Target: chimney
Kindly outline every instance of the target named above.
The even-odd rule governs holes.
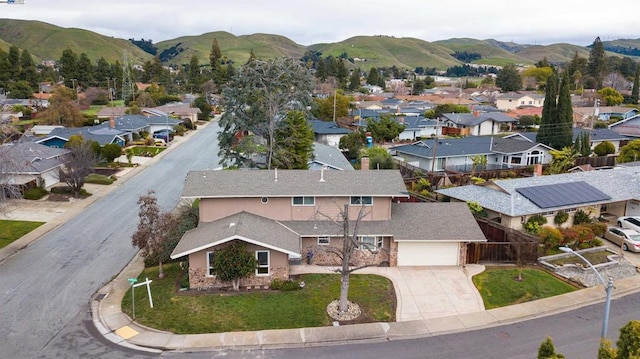
[[[479,111],[475,109],[473,111],[473,115],[474,117],[478,117],[479,115]]]
[[[542,176],[542,172],[543,168],[542,164],[535,164],[534,167],[534,177]]]
[[[361,170],[369,170],[369,158],[367,157],[362,157],[361,160]]]
[[[109,126],[111,129],[115,129],[115,118],[112,116],[111,115],[109,122]]]

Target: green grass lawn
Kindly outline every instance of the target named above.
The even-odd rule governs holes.
[[[489,309],[511,305],[535,300],[558,295],[574,291],[578,288],[555,277],[544,270],[532,268],[526,268],[522,269],[522,281],[517,280],[519,268],[488,267],[485,271],[477,275],[472,278],[474,284],[482,296],[485,308]]]
[[[146,146],[131,146],[133,147],[129,147],[126,149],[131,149],[133,152],[134,156],[143,156],[147,154],[154,156],[160,153],[166,149],[166,147]]]
[[[138,278],[142,282],[146,276],[153,281],[151,287],[154,308],[150,308],[145,286],[136,288],[135,298],[136,322],[147,326],[180,334],[191,334],[309,327],[330,326],[332,321],[326,313],[326,306],[339,296],[340,277],[336,274],[307,274],[299,279],[305,282],[305,288],[297,291],[287,292],[272,291],[260,292],[192,293],[185,294],[177,291],[177,285],[182,272],[177,264],[165,265],[166,278],[162,280],[157,279],[157,267],[145,269]],[[354,323],[395,321],[396,300],[393,284],[387,279],[378,275],[351,275],[349,299],[359,304],[363,313]],[[131,290],[123,297],[122,308],[124,312],[131,316]]]
[[[16,240],[40,226],[46,222],[17,221],[11,220],[0,220],[0,248],[3,248]]]

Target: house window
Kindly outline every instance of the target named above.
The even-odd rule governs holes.
[[[375,251],[383,247],[383,239],[382,237],[370,236],[364,236],[360,237],[360,249],[363,250],[370,250]]]
[[[315,197],[309,196],[298,196],[296,197],[292,197],[292,204],[295,206],[311,206],[315,205]]]
[[[317,238],[317,245],[330,245],[330,237],[328,236],[321,236]]]
[[[577,208],[568,208],[570,209],[565,209],[564,212],[568,213],[572,213],[577,211]]]
[[[353,205],[360,205],[371,206],[373,203],[373,197],[371,196],[351,196],[350,199],[350,204]]]
[[[256,251],[255,253],[257,262],[256,275],[258,276],[262,276],[269,275],[269,264],[270,260],[269,251]]]
[[[513,164],[520,164],[521,162],[521,157],[512,157],[510,163]]]
[[[215,252],[211,251],[207,252],[206,251],[207,263],[207,276],[211,277],[214,276],[215,276],[213,272],[213,265],[215,256]]]

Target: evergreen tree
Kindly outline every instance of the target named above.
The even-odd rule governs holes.
[[[188,70],[188,74],[189,88],[190,92],[199,87],[201,82],[200,79],[200,68],[198,56],[195,54],[193,54],[190,60]]]
[[[275,137],[276,149],[273,160],[274,164],[277,168],[288,169],[300,169],[304,170],[308,169],[308,164],[311,159],[313,153],[314,133],[312,126],[305,118],[305,114],[299,111],[291,111],[279,125],[275,132]]]
[[[14,45],[10,47],[7,59],[10,66],[9,69],[9,78],[14,81],[18,81],[20,77],[20,64],[21,66],[20,57],[20,51],[18,47]]]
[[[32,88],[38,88],[38,75],[37,71],[36,66],[28,50],[23,50],[21,55],[20,68],[20,80],[27,81]]]
[[[62,76],[64,80],[64,85],[69,88],[73,87],[73,83],[72,79],[77,79],[77,69],[78,57],[72,50],[67,48],[68,49],[63,50],[62,55],[58,63],[58,69],[60,76]]]
[[[556,111],[557,101],[556,103],[557,93],[557,75],[554,73],[548,77],[545,89],[545,95],[539,129],[536,139],[537,142],[551,146],[552,140],[555,134],[556,126],[555,128]]]
[[[507,64],[498,74],[496,80],[496,85],[501,88],[501,91],[504,92],[519,91],[522,87],[522,79],[518,70],[515,64]]]
[[[76,77],[78,86],[81,86],[85,88],[89,87],[94,85],[93,80],[94,72],[94,68],[87,54],[83,52],[80,56],[77,63],[77,70]]]
[[[350,91],[354,91],[358,89],[360,86],[360,68],[357,68],[352,71],[349,81],[349,85],[348,87]]]
[[[224,84],[229,78],[221,65],[221,58],[222,56],[220,48],[216,38],[214,38],[211,49],[209,58],[210,62],[211,70],[211,78],[216,85],[218,89],[221,89]],[[231,64],[227,64],[228,67]]]
[[[367,77],[367,84],[372,85],[378,85],[379,81],[379,76],[378,71],[376,67],[372,67],[369,72],[369,73]]]
[[[112,80],[112,76],[110,72],[110,65],[104,57],[101,57],[97,62],[94,73],[94,78],[98,87],[106,88],[109,87],[113,88],[115,84]]]
[[[339,59],[337,62],[337,72],[335,76],[337,81],[341,88],[346,88],[347,82],[348,73],[349,73],[346,67],[344,61],[345,63],[344,59]]]
[[[637,64],[633,85],[631,96],[631,100],[633,104],[637,104],[639,99],[639,94],[640,88],[639,90],[640,84],[640,63]]]
[[[323,58],[319,58],[317,63],[315,77],[319,79],[321,83],[322,82],[326,82],[328,76],[326,62]]]
[[[597,91],[603,87],[603,81],[605,72],[607,67],[606,62],[605,51],[604,46],[602,42],[598,36],[594,41],[592,45],[588,61],[588,69],[589,75],[593,78],[595,82],[595,87]]]
[[[588,73],[587,64],[587,59],[579,56],[577,50],[567,68],[568,73],[569,77],[573,82],[575,86],[574,89],[578,89],[582,85],[583,81],[583,77]]]
[[[567,74],[565,71],[561,80],[557,106],[557,119],[556,123],[560,124],[556,132],[557,140],[552,142],[557,147],[551,146],[557,148],[571,147],[573,140],[573,113],[569,88],[569,79]]]

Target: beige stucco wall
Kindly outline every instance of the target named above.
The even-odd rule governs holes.
[[[269,275],[252,276],[241,280],[240,287],[264,287],[269,285],[273,279],[278,278],[287,280],[289,276],[288,263],[288,255],[277,251],[272,250],[256,245],[247,243],[246,245],[248,252],[254,252],[258,250],[264,250],[269,251],[270,261]],[[220,282],[215,277],[207,275],[207,264],[206,253],[210,251],[223,248],[234,241],[212,248],[206,249],[189,255],[189,281],[191,289],[204,289],[213,288],[230,287],[231,283]]]
[[[227,198],[201,199],[200,204],[200,222],[210,222],[244,211],[276,220],[327,220],[327,217],[339,219],[342,208],[351,201],[349,197],[330,198],[326,197],[316,197],[314,206],[293,206],[291,197],[270,197],[266,203],[262,203],[261,198]],[[362,220],[388,220],[391,216],[391,199],[387,197],[374,197],[372,206],[365,206],[366,215]],[[356,219],[361,206],[349,206],[349,218]],[[324,214],[319,216],[318,212]]]

